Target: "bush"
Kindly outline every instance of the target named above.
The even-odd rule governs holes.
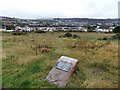
[[[7,25],[6,28],[8,30],[15,30],[15,27],[12,25]]]
[[[112,32],[116,33],[120,33],[120,26],[118,26],[112,30],[114,31]]]
[[[104,38],[100,38],[97,40],[109,40],[109,38],[107,37],[102,37]]]
[[[73,38],[80,38],[80,36],[79,35],[73,34]]]
[[[26,35],[28,33],[26,32],[12,32],[13,35]]]
[[[59,36],[60,39],[62,36]]]
[[[114,35],[110,38],[114,40],[115,39],[120,40],[120,33],[115,35]]]
[[[111,38],[105,37],[97,39],[99,40],[120,40],[120,33],[119,33],[115,35],[114,34]]]
[[[102,40],[102,38],[97,39],[100,40]]]
[[[61,36],[59,36],[59,38],[64,37],[69,37],[76,38],[80,38],[80,36],[75,34],[67,33],[65,35]]]
[[[103,40],[108,40],[108,38],[107,37],[103,37],[102,41]]]
[[[67,33],[63,36],[66,37],[72,37],[72,34],[71,33]]]

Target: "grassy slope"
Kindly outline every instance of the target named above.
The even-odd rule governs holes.
[[[30,33],[26,35],[18,36],[13,36],[12,34],[8,33],[3,33],[3,57],[2,61],[3,65],[2,64],[3,78],[3,87],[12,88],[23,88],[27,87],[32,88],[37,88],[42,87],[47,88],[56,87],[57,89],[57,86],[49,84],[48,82],[44,80],[44,79],[57,61],[62,55],[67,56],[78,59],[79,61],[78,69],[75,74],[71,77],[68,83],[67,88],[74,87],[82,87],[87,88],[85,87],[94,88],[110,88],[117,87],[118,79],[118,70],[117,66],[118,60],[118,45],[116,42],[112,42],[108,45],[104,45],[103,47],[100,47],[100,45],[106,43],[104,42],[99,41],[96,39],[105,36],[112,36],[112,34],[92,33],[75,33],[78,34],[82,37],[82,39],[64,38],[58,38],[59,35],[63,35],[64,33],[62,32],[60,33],[48,33],[42,34]],[[38,56],[33,48],[37,45],[40,45],[38,44],[43,45],[52,46],[53,48],[49,51],[51,52],[47,53],[38,52]],[[77,44],[75,48],[71,47],[77,42]],[[34,38],[34,41],[30,40]],[[90,48],[92,47],[97,47],[95,48]]]

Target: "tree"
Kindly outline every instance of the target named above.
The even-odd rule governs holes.
[[[9,30],[15,30],[15,27],[12,25],[6,25],[6,29]]]
[[[88,28],[88,32],[94,32],[92,31],[96,29],[96,26],[89,26]]]
[[[113,31],[115,33],[120,33],[120,26],[118,26],[114,28]]]

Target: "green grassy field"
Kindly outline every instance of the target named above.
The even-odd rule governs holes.
[[[17,36],[13,35],[10,33],[3,33],[2,36],[2,51],[3,49],[2,58],[2,83],[3,87],[8,88],[59,88],[58,86],[48,83],[45,79],[49,72],[61,56],[66,56],[80,60],[79,61],[79,62],[77,70],[71,77],[66,87],[67,88],[117,88],[118,86],[118,45],[117,41],[110,41],[110,43],[106,43],[109,41],[99,41],[98,38],[105,37],[110,37],[114,34],[94,33],[83,33],[71,32],[72,34],[76,34],[81,36],[81,39],[73,38],[59,38],[60,35],[64,35],[66,33],[64,32],[49,32],[47,33],[40,34],[34,33],[29,33],[25,35],[21,35]],[[34,48],[39,45],[51,47],[53,48]]]

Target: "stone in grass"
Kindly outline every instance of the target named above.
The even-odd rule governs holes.
[[[78,62],[78,60],[77,59],[69,58],[71,57],[61,56],[54,67],[52,69],[49,73],[45,79],[46,80],[51,83],[59,86],[60,87],[65,87],[66,86],[69,79],[72,74],[76,69]]]

